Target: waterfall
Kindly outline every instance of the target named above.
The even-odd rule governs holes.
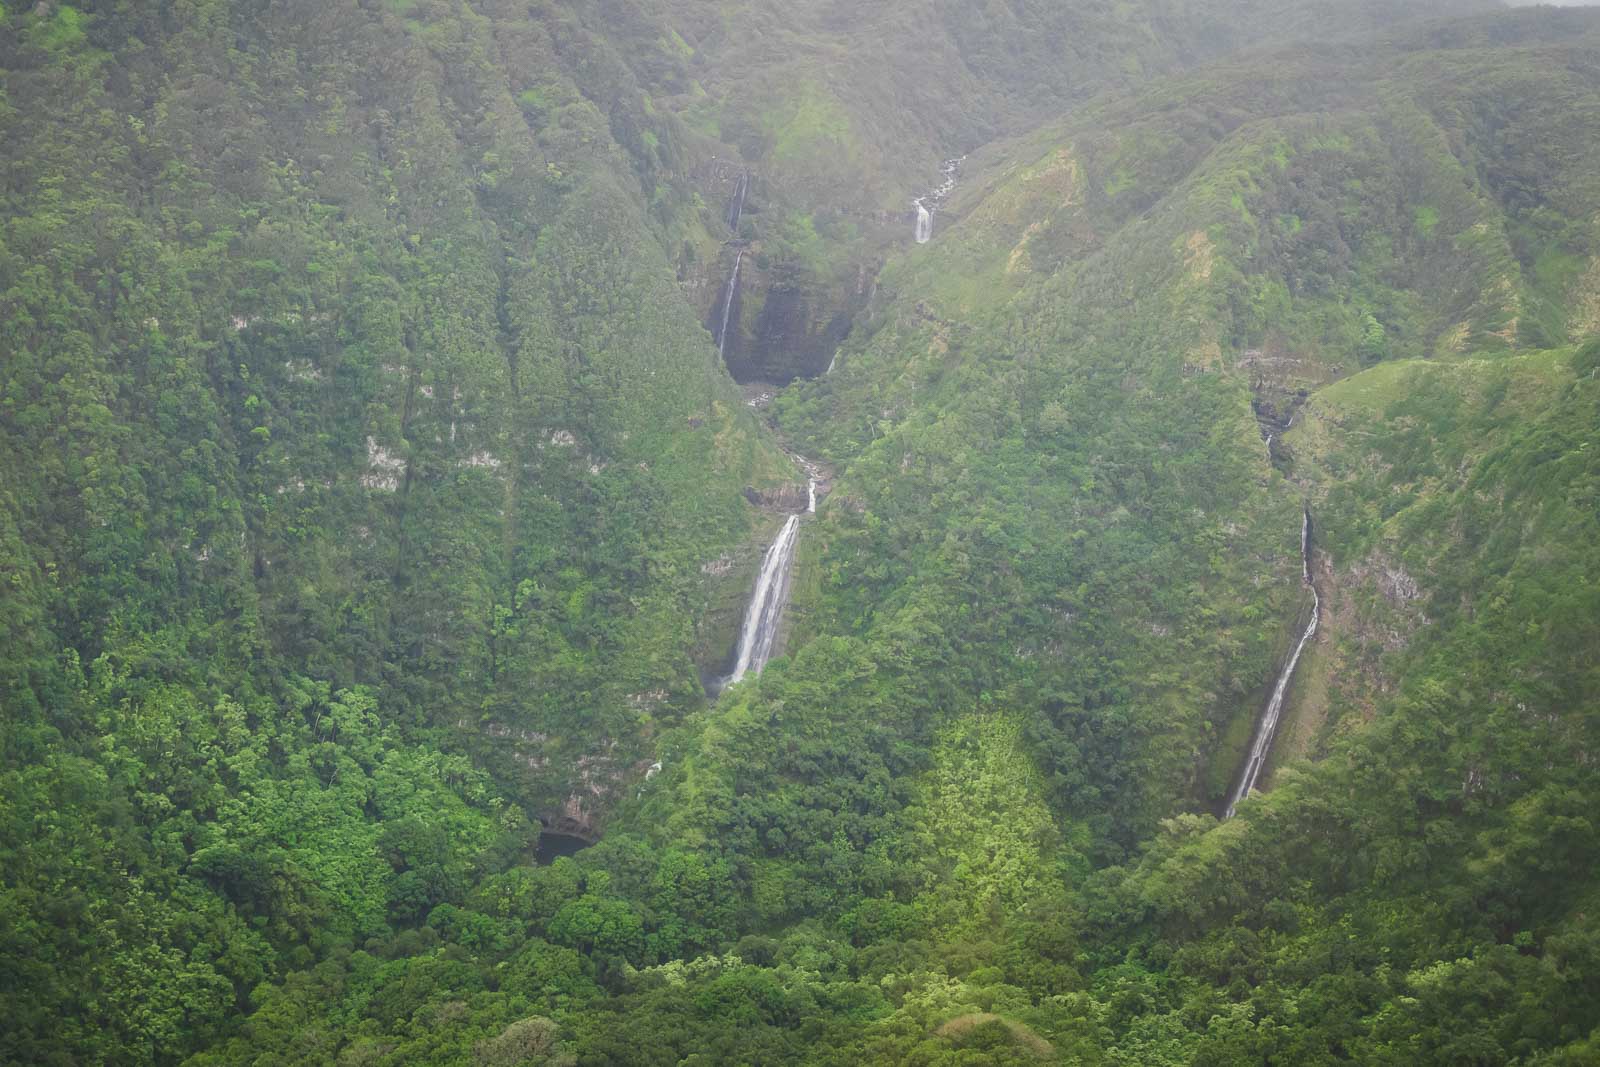
[[[730,229],[737,233],[748,188],[749,176],[747,172],[739,177],[727,215],[727,222]]]
[[[928,242],[932,236],[932,217],[934,212],[952,192],[956,185],[961,167],[966,156],[945,160],[940,169],[942,181],[934,190],[911,200],[917,211],[915,227],[915,241],[920,244]]]
[[[729,280],[724,301],[724,306],[718,338],[719,356],[725,356],[725,348],[732,307],[737,287],[742,259],[742,249],[736,256],[735,266]]]
[[[1293,428],[1295,418],[1298,414],[1298,410],[1291,412],[1288,419],[1279,424],[1276,420],[1270,420],[1262,421],[1262,425],[1266,432],[1265,441],[1269,462],[1272,458],[1272,445],[1277,438],[1286,434]],[[1258,414],[1258,422],[1261,418]]]
[[[1277,680],[1270,700],[1257,727],[1248,758],[1225,811],[1224,819],[1232,819],[1239,803],[1254,790],[1269,753],[1293,673],[1305,647],[1317,630],[1320,612],[1320,598],[1310,575],[1311,521],[1309,510],[1305,509],[1302,516],[1301,547],[1303,583],[1312,591],[1313,607],[1311,618]]]
[[[800,516],[795,514],[788,517],[777,538],[766,552],[741,630],[735,666],[724,684],[736,684],[749,672],[759,673],[771,656],[788,596],[790,575],[799,532]]]
[[[776,539],[767,549],[742,623],[733,670],[714,687],[716,692],[740,681],[749,673],[759,673],[772,656],[788,600],[791,574],[799,537],[801,513],[789,515]],[[817,480],[815,469],[802,458],[800,463],[809,471],[806,514],[815,513]]]

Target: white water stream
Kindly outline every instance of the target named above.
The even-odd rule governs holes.
[[[749,175],[746,173],[741,175],[736,184],[734,195],[730,205],[727,217],[727,222],[730,229],[737,233],[748,188]]]
[[[965,156],[946,160],[941,166],[942,182],[936,189],[912,200],[917,212],[914,234],[917,244],[927,243],[932,238],[933,214],[954,189],[961,166],[965,159]]]
[[[818,469],[802,457],[795,456],[796,461],[808,472],[806,512],[789,515],[775,540],[766,551],[743,619],[733,668],[730,674],[718,682],[715,688],[717,692],[753,673],[759,673],[774,653],[790,591],[790,581],[799,538],[802,515],[816,513]]]
[[[725,348],[732,307],[737,288],[742,260],[742,250],[736,254],[736,261],[726,289],[724,300],[724,307],[718,337],[719,356],[725,356]]]
[[[1270,700],[1258,724],[1248,757],[1225,811],[1224,819],[1232,819],[1238,806],[1256,787],[1267,760],[1293,674],[1304,649],[1316,632],[1320,614],[1320,599],[1310,574],[1310,549],[1311,519],[1308,509],[1303,514],[1301,545],[1302,555],[1302,580],[1313,594],[1313,608],[1311,618],[1277,680]]]

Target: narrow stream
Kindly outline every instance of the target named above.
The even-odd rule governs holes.
[[[725,293],[719,331],[717,337],[719,356],[723,358],[725,366],[725,352],[727,336],[733,304],[736,297],[742,261],[743,249],[736,254],[735,265],[729,279]]]
[[[730,229],[737,235],[748,190],[749,178],[749,173],[743,173],[737,181],[734,194],[730,203],[726,221]]]

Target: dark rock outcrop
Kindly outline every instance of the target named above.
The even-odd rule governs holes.
[[[808,505],[808,493],[806,484],[793,484],[783,486],[760,489],[748,487],[744,490],[745,497],[752,504],[763,509],[786,513],[795,513],[805,511]]]

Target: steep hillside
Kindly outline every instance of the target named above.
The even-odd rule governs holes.
[[[430,907],[526,846],[531,817],[559,812],[583,830],[650,761],[652,731],[704,701],[693,651],[715,584],[701,569],[743,546],[763,525],[740,491],[797,477],[745,409],[671,277],[662,223],[647,216],[661,156],[628,152],[593,99],[632,90],[604,42],[567,34],[562,19],[498,21],[462,5],[111,5],[88,11],[50,3],[8,14],[0,42],[5,206],[0,248],[0,421],[6,608],[0,623],[9,956],[41,970],[5,968],[15,1007],[3,1057],[172,1058],[222,1022],[263,975]],[[380,824],[402,834],[401,812],[453,809],[472,826],[408,847],[380,845]]]
[[[1000,678],[1025,678],[1029,706],[1053,688],[1068,698],[1046,713],[1067,766],[1109,745],[1122,759],[1090,759],[1067,810],[1092,811],[1102,796],[1127,820],[1150,789],[1146,821],[1161,817],[1184,794],[1215,799],[1225,790],[1270,667],[1282,653],[1293,611],[1297,496],[1271,468],[1291,455],[1276,438],[1310,390],[1386,358],[1555,343],[1585,333],[1596,245],[1593,44],[1552,43],[1569,27],[1593,22],[1484,22],[1443,43],[1419,34],[1374,49],[1281,53],[1215,69],[1088,112],[1068,126],[1001,150],[1021,157],[956,198],[961,223],[885,270],[876,302],[830,377],[784,394],[779,419],[805,450],[840,462],[837,552],[820,563],[831,579],[821,631],[844,632],[882,624],[901,600],[915,601],[956,565],[992,584],[1016,568],[1015,588],[958,594],[936,613],[947,631],[970,610],[974,626],[951,641]],[[974,521],[1001,556],[975,566],[972,538],[949,535]],[[1126,760],[1164,751],[1161,762],[1125,782]],[[1536,43],[1489,47],[1531,35]]]
[[[1600,939],[1594,928],[1600,446],[1600,15],[1544,10],[1411,22],[1481,10],[1476,2],[734,4],[421,0],[62,4],[0,5],[0,993],[0,1063],[869,1064],[1589,1063],[1600,1040]],[[763,547],[807,495],[790,447],[820,462],[824,496],[800,524],[784,657],[708,698]],[[1306,510],[1321,624],[1293,684],[1265,790],[1219,820],[1258,715],[1309,612],[1299,553]],[[967,152],[927,244],[912,244],[909,203]],[[801,376],[759,418],[728,372],[759,382]],[[593,846],[555,860],[539,823]]]
[[[1404,3],[1248,2],[1194,4],[1157,0],[1116,3],[1024,2],[982,5],[931,0],[855,5],[808,0],[780,5],[710,5],[697,0],[677,0],[658,13],[630,10],[632,64],[656,107],[682,117],[692,152],[697,190],[714,209],[742,205],[729,239],[746,251],[726,351],[736,378],[782,383],[824,371],[865,297],[887,251],[910,241],[916,214],[911,201],[940,185],[940,163],[1077,107],[1096,95],[1272,42],[1349,37],[1410,20],[1491,8],[1476,0],[1416,0]],[[684,248],[679,267],[710,326],[719,324],[736,252],[699,243]]]
[[[1280,774],[1280,786],[1223,827],[1192,817],[1172,821],[1136,868],[1102,882],[1108,926],[1095,931],[1110,958],[1122,961],[1129,941],[1139,945],[1130,965],[1104,971],[1098,988],[1145,1005],[1120,1042],[1133,1062],[1241,1062],[1280,1054],[1298,1062],[1419,1063],[1589,1063],[1596,1049],[1594,891],[1597,710],[1600,698],[1597,568],[1600,423],[1599,343],[1578,350],[1375,367],[1318,393],[1289,438],[1317,517],[1318,584],[1331,595],[1326,759]],[[1199,1007],[1218,1015],[1204,1028],[1194,1025]]]

